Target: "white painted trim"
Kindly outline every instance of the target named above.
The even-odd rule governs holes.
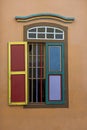
[[[37,26],[32,28],[31,28],[27,30],[27,39],[40,39],[45,40],[43,39],[52,40],[64,40],[64,31],[62,29],[54,27],[48,26]],[[38,38],[38,34],[45,34],[45,38]],[[63,38],[59,38],[59,39],[55,37],[56,34],[60,34],[58,35],[62,34]],[[54,38],[47,38],[47,34],[53,34],[54,36]],[[45,31],[43,32],[38,32],[39,27],[40,28],[45,28]],[[36,34],[36,38],[33,38],[29,37],[29,34]],[[47,32],[47,28],[51,28],[55,30],[52,32]],[[33,29],[37,29],[36,30],[35,32],[31,32],[29,31]],[[57,32],[55,31],[56,29],[61,31],[63,32]]]

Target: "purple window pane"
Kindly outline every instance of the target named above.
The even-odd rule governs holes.
[[[54,101],[58,100],[61,100],[61,76],[59,75],[50,75],[49,78],[49,100],[56,100]]]

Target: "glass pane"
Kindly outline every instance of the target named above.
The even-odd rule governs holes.
[[[29,56],[29,67],[31,67],[34,66],[32,67],[36,66],[36,57],[34,56]]]
[[[33,68],[33,78],[44,78],[44,69],[42,68]],[[32,70],[30,69],[29,69],[29,76],[30,78],[32,74]],[[36,73],[37,73],[37,74],[36,75]]]
[[[29,78],[33,77],[32,76],[32,70],[33,69],[29,68]]]
[[[38,34],[38,38],[45,38],[45,34]]]
[[[64,32],[58,29],[55,29],[55,32],[58,33],[62,33]]]
[[[38,56],[38,66],[41,67],[42,66],[43,68],[44,64],[44,56]],[[41,62],[42,60],[42,64]]]
[[[38,28],[38,32],[45,32],[45,28]]]
[[[44,69],[42,68],[38,68],[38,77],[40,78],[44,78]]]
[[[34,79],[33,82],[33,102],[36,102],[36,79]]]
[[[53,72],[60,71],[61,71],[61,47],[59,46],[49,46],[49,71]]]
[[[36,68],[33,68],[33,78],[36,78]]]
[[[29,33],[29,38],[36,38],[36,34],[34,33]]]
[[[52,39],[54,39],[54,34],[47,34],[47,38]]]
[[[35,44],[31,46],[33,46],[33,55],[36,55],[36,45]]]
[[[36,32],[36,28],[32,28],[34,29],[30,29],[29,32]]]
[[[41,92],[40,86],[41,87],[41,80],[40,79],[38,80],[38,101],[41,102],[41,98],[42,98],[42,102],[45,102],[45,79],[42,80],[42,92]],[[43,93],[41,94],[41,93]],[[41,96],[42,96],[42,97]]]
[[[58,100],[61,100],[61,76],[57,75],[50,75],[49,78],[49,100],[56,100],[54,101]]]
[[[40,85],[41,83],[39,82],[41,82],[39,78],[38,83],[38,84],[37,88],[36,87],[36,79],[33,80],[29,79],[29,102],[37,102],[36,101],[36,91],[38,95],[37,94],[38,98],[38,102],[41,102],[41,97],[42,99],[42,102],[45,102],[45,80],[46,79],[42,80],[42,98],[41,96],[41,92]],[[32,81],[33,83],[33,88],[32,85]],[[37,89],[38,89],[39,90],[35,90]],[[33,99],[33,101],[31,100]],[[33,95],[33,98],[32,97]]]
[[[29,44],[29,56],[37,54],[36,53],[36,45],[34,44]]]
[[[41,44],[38,45],[38,55],[44,55],[44,51],[45,45],[44,44],[45,43]],[[42,45],[42,47],[40,46]]]
[[[47,32],[54,32],[54,28],[47,28]]]
[[[31,66],[35,67],[36,65],[36,57],[34,56],[29,56],[29,67],[33,67]]]
[[[33,66],[32,65],[32,58],[33,57],[29,56],[29,67]]]
[[[35,68],[36,64],[36,56],[33,56],[33,65]]]
[[[29,92],[29,102],[31,102],[32,96],[32,83],[30,79],[29,80],[29,90],[28,88]]]
[[[33,54],[32,53],[32,45],[29,44],[29,55]]]
[[[45,46],[46,45],[42,44],[42,55],[46,55],[44,54],[45,52],[44,53],[45,50]]]
[[[55,37],[57,39],[63,39],[63,34],[56,34]]]

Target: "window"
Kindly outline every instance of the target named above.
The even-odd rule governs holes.
[[[50,40],[48,39],[55,40],[53,39],[63,40],[64,38],[64,31],[61,29],[53,27],[47,26],[36,26],[38,27],[34,27],[27,30],[27,39],[45,39]]]
[[[60,28],[55,27],[51,26],[37,26],[26,29],[28,41],[24,42],[10,42],[9,45],[9,51],[8,49],[9,55],[9,104],[12,105],[24,105],[27,107],[67,107],[68,105],[68,99],[67,78],[67,50],[66,35],[66,31]],[[59,35],[61,32],[63,40],[60,41],[60,39],[56,41],[55,41],[57,33]],[[48,40],[51,39],[50,33],[51,35],[52,33],[53,37],[52,41]],[[35,42],[30,41],[31,38],[36,40]],[[40,41],[36,41],[40,38],[41,38]],[[45,36],[40,36],[41,33],[41,35],[43,34]],[[48,41],[44,41],[44,39],[46,40]]]
[[[29,56],[28,54],[29,62],[29,66],[28,64],[29,70],[29,102],[31,103],[35,102],[34,103],[42,102],[40,103],[45,102],[45,83],[46,79],[45,72],[46,65],[45,64],[45,54],[46,56],[45,51],[45,44],[43,43],[38,43],[40,44],[36,43],[37,44],[30,43],[29,45],[28,43],[29,51]]]

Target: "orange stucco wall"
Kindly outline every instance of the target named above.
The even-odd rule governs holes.
[[[1,0],[0,3],[0,36],[0,130],[87,130],[87,35],[86,37],[87,31],[87,0],[35,0],[29,1],[31,0]],[[12,107],[8,106],[8,95],[7,70],[7,63],[8,65],[7,56],[7,42],[10,41],[22,41],[23,39],[23,26],[27,24],[31,24],[33,22],[21,23],[17,23],[14,18],[16,16],[23,16],[40,13],[42,13],[46,12],[58,14],[65,16],[71,16],[75,17],[75,21],[71,24],[67,24],[52,20],[47,22],[54,22],[66,26],[68,26],[68,72],[69,78],[68,76],[69,88],[69,108],[57,108],[51,109],[53,108],[47,109],[46,108],[40,109],[41,108],[35,109],[23,109],[23,107]],[[35,22],[33,23],[37,22],[39,21],[33,21]],[[40,20],[43,21],[45,20]]]

